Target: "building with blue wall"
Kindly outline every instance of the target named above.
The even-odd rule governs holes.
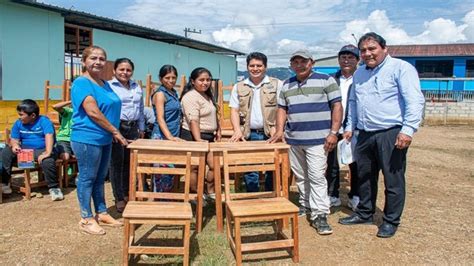
[[[421,82],[422,90],[429,91],[441,90],[446,91],[474,91],[474,44],[444,44],[422,45],[388,45],[388,51],[391,56],[405,60],[414,66],[418,71]],[[315,70],[326,73],[333,73],[339,69],[337,60],[337,56],[333,56],[316,60]]]
[[[63,80],[80,74],[80,58],[83,50],[90,45],[97,45],[103,47],[107,52],[109,70],[111,74],[110,64],[118,57],[129,57],[135,64],[134,78],[138,80],[145,80],[147,74],[151,74],[154,80],[158,80],[157,74],[162,64],[171,64],[177,67],[179,74],[188,76],[192,69],[199,66],[208,68],[213,73],[213,78],[222,80],[224,84],[236,83],[237,67],[236,56],[243,54],[237,51],[153,29],[89,14],[31,1],[14,1],[0,0],[0,100],[17,100],[26,98],[39,99],[44,99],[43,85],[45,80],[50,80],[51,84],[60,84]],[[59,99],[59,93],[50,95],[54,99]]]

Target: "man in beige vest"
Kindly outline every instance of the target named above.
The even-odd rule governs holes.
[[[231,109],[231,122],[233,127],[234,133],[229,141],[247,141],[266,140],[274,134],[277,105],[277,91],[282,85],[281,81],[275,78],[268,77],[266,74],[267,62],[267,58],[263,53],[253,52],[248,55],[246,59],[249,78],[237,83],[232,90],[229,105]],[[244,176],[247,192],[255,192],[259,191],[259,177],[258,172],[248,172]],[[266,174],[265,186],[265,190],[269,191],[273,189],[271,171]]]

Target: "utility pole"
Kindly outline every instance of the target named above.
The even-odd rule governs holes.
[[[351,34],[355,41],[355,44],[357,47],[358,41],[354,33],[351,33]]]
[[[186,39],[188,37],[188,33],[192,33],[201,34],[202,32],[201,30],[197,31],[194,27],[193,29],[185,27],[187,28],[184,29]]]

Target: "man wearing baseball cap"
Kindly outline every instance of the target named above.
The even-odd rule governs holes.
[[[311,224],[320,235],[327,235],[332,233],[332,229],[327,220],[327,216],[330,212],[330,203],[327,191],[327,182],[325,176],[327,153],[334,149],[337,143],[337,135],[341,125],[342,115],[342,110],[340,90],[334,78],[325,74],[313,72],[314,58],[308,50],[299,50],[291,55],[290,64],[296,75],[286,80],[283,85],[277,99],[278,106],[276,122],[276,132],[268,142],[275,142],[284,139],[290,146],[290,158],[291,168],[295,175],[299,192],[300,214],[304,215],[309,212]]]
[[[333,76],[340,87],[341,91],[343,111],[343,126],[339,129],[338,138],[340,141],[342,138],[343,129],[346,125],[347,105],[347,101],[352,81],[352,77],[357,68],[357,65],[359,61],[359,49],[355,46],[350,44],[342,47],[338,53],[338,61],[340,68],[340,70],[330,76]],[[331,207],[336,207],[341,205],[341,201],[339,196],[340,178],[339,180],[340,173],[339,164],[337,158],[337,147],[327,155],[328,156],[326,176],[328,184],[328,195],[329,193]],[[350,188],[348,206],[355,211],[359,202],[357,170],[356,162],[349,164],[351,176]]]

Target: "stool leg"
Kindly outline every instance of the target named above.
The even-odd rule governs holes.
[[[69,178],[68,169],[69,165],[66,161],[63,165],[63,169],[64,183],[64,188],[67,188],[69,184]]]
[[[59,182],[59,185],[61,189],[64,187],[64,170],[63,163],[59,164],[58,166],[58,164],[56,165],[58,178]]]
[[[31,188],[30,183],[31,185],[30,169],[25,169],[24,172],[24,177],[25,195],[26,199],[29,200],[31,199]],[[40,174],[38,171],[38,175]]]

